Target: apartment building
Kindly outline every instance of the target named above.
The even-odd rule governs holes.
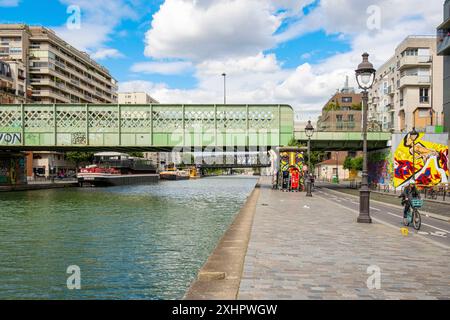
[[[119,92],[118,95],[118,103],[121,104],[158,104],[159,102],[146,93],[144,92]]]
[[[335,93],[325,105],[322,110],[322,114],[319,118],[317,124],[318,131],[360,131],[361,127],[362,113],[361,114],[362,98],[362,94],[355,92],[354,88],[349,87],[348,82],[348,76],[344,88]]]
[[[420,131],[437,132],[442,131],[443,117],[443,87],[442,83],[443,75],[443,59],[437,55],[435,36],[409,36],[397,47],[393,56],[380,67],[378,68],[373,87],[369,92],[369,120],[378,122],[384,131],[408,132],[414,127]]]
[[[438,27],[437,48],[438,54],[443,57],[444,62],[443,89],[443,100],[444,122],[444,130],[450,134],[450,0],[446,0],[444,4],[444,20],[442,24]]]
[[[0,60],[21,63],[26,66],[20,74],[20,77],[24,78],[31,87],[31,101],[39,103],[117,103],[117,82],[110,74],[108,70],[91,59],[89,55],[76,49],[57,36],[54,31],[43,27],[20,24],[0,24]]]
[[[31,88],[27,85],[26,80],[24,76],[25,72],[25,69],[22,63],[17,61],[0,61],[0,104],[11,104],[24,103],[28,102],[31,97]]]

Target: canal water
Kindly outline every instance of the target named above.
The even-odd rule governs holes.
[[[126,186],[106,188],[80,188],[9,193],[0,193],[0,299],[167,299],[180,299],[245,201],[257,182],[254,177],[217,177],[182,181],[162,181],[158,184],[139,186]],[[72,265],[79,266],[81,275],[81,290],[69,290],[66,283],[69,276],[66,269]]]

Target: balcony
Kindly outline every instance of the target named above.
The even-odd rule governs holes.
[[[405,56],[400,59],[399,70],[401,70],[414,67],[426,66],[430,66],[432,61],[432,57],[429,55],[423,55],[421,56]]]
[[[399,87],[400,89],[406,86],[430,86],[431,84],[431,76],[424,76],[412,75],[410,76],[405,76],[400,79],[400,83]]]
[[[437,34],[437,51],[438,55],[450,55],[450,18],[448,18],[438,27]]]
[[[388,112],[394,109],[394,105],[391,103],[386,105],[385,106],[385,112]]]

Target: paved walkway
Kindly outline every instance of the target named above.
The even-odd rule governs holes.
[[[357,214],[315,194],[313,198],[306,198],[304,193],[287,193],[271,190],[268,181],[263,180],[260,196],[257,203],[252,232],[245,261],[238,299],[245,299],[450,299],[450,250],[432,244],[415,235],[406,237],[401,235],[400,230],[383,224],[375,223],[369,225],[356,223]],[[381,274],[381,289],[370,289],[366,286],[369,275],[366,269],[371,266],[379,267]]]

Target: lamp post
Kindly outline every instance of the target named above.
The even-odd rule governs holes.
[[[338,172],[339,166],[339,152],[337,151],[335,152],[336,160],[336,183],[339,184],[339,170]]]
[[[415,180],[415,140],[416,140],[418,136],[418,132],[416,130],[414,126],[412,130],[412,131],[409,132],[409,136],[412,142],[413,154],[413,161],[412,178],[414,182]]]
[[[306,196],[308,197],[312,197],[311,188],[312,190],[311,179],[311,138],[314,132],[314,128],[312,125],[310,120],[309,119],[308,123],[305,128],[305,133],[308,138],[308,164],[307,179],[306,184],[307,182],[306,189],[307,193]]]
[[[226,103],[226,73],[223,73],[222,76],[223,76],[224,84],[224,106]]]
[[[370,192],[368,184],[367,147],[367,127],[368,91],[373,85],[376,71],[368,59],[369,55],[367,52],[362,55],[363,60],[359,65],[357,70],[355,70],[356,78],[359,88],[363,90],[363,156],[363,166],[362,179],[360,191],[360,204],[359,215],[357,219],[357,223],[371,223],[372,221],[370,214]]]

